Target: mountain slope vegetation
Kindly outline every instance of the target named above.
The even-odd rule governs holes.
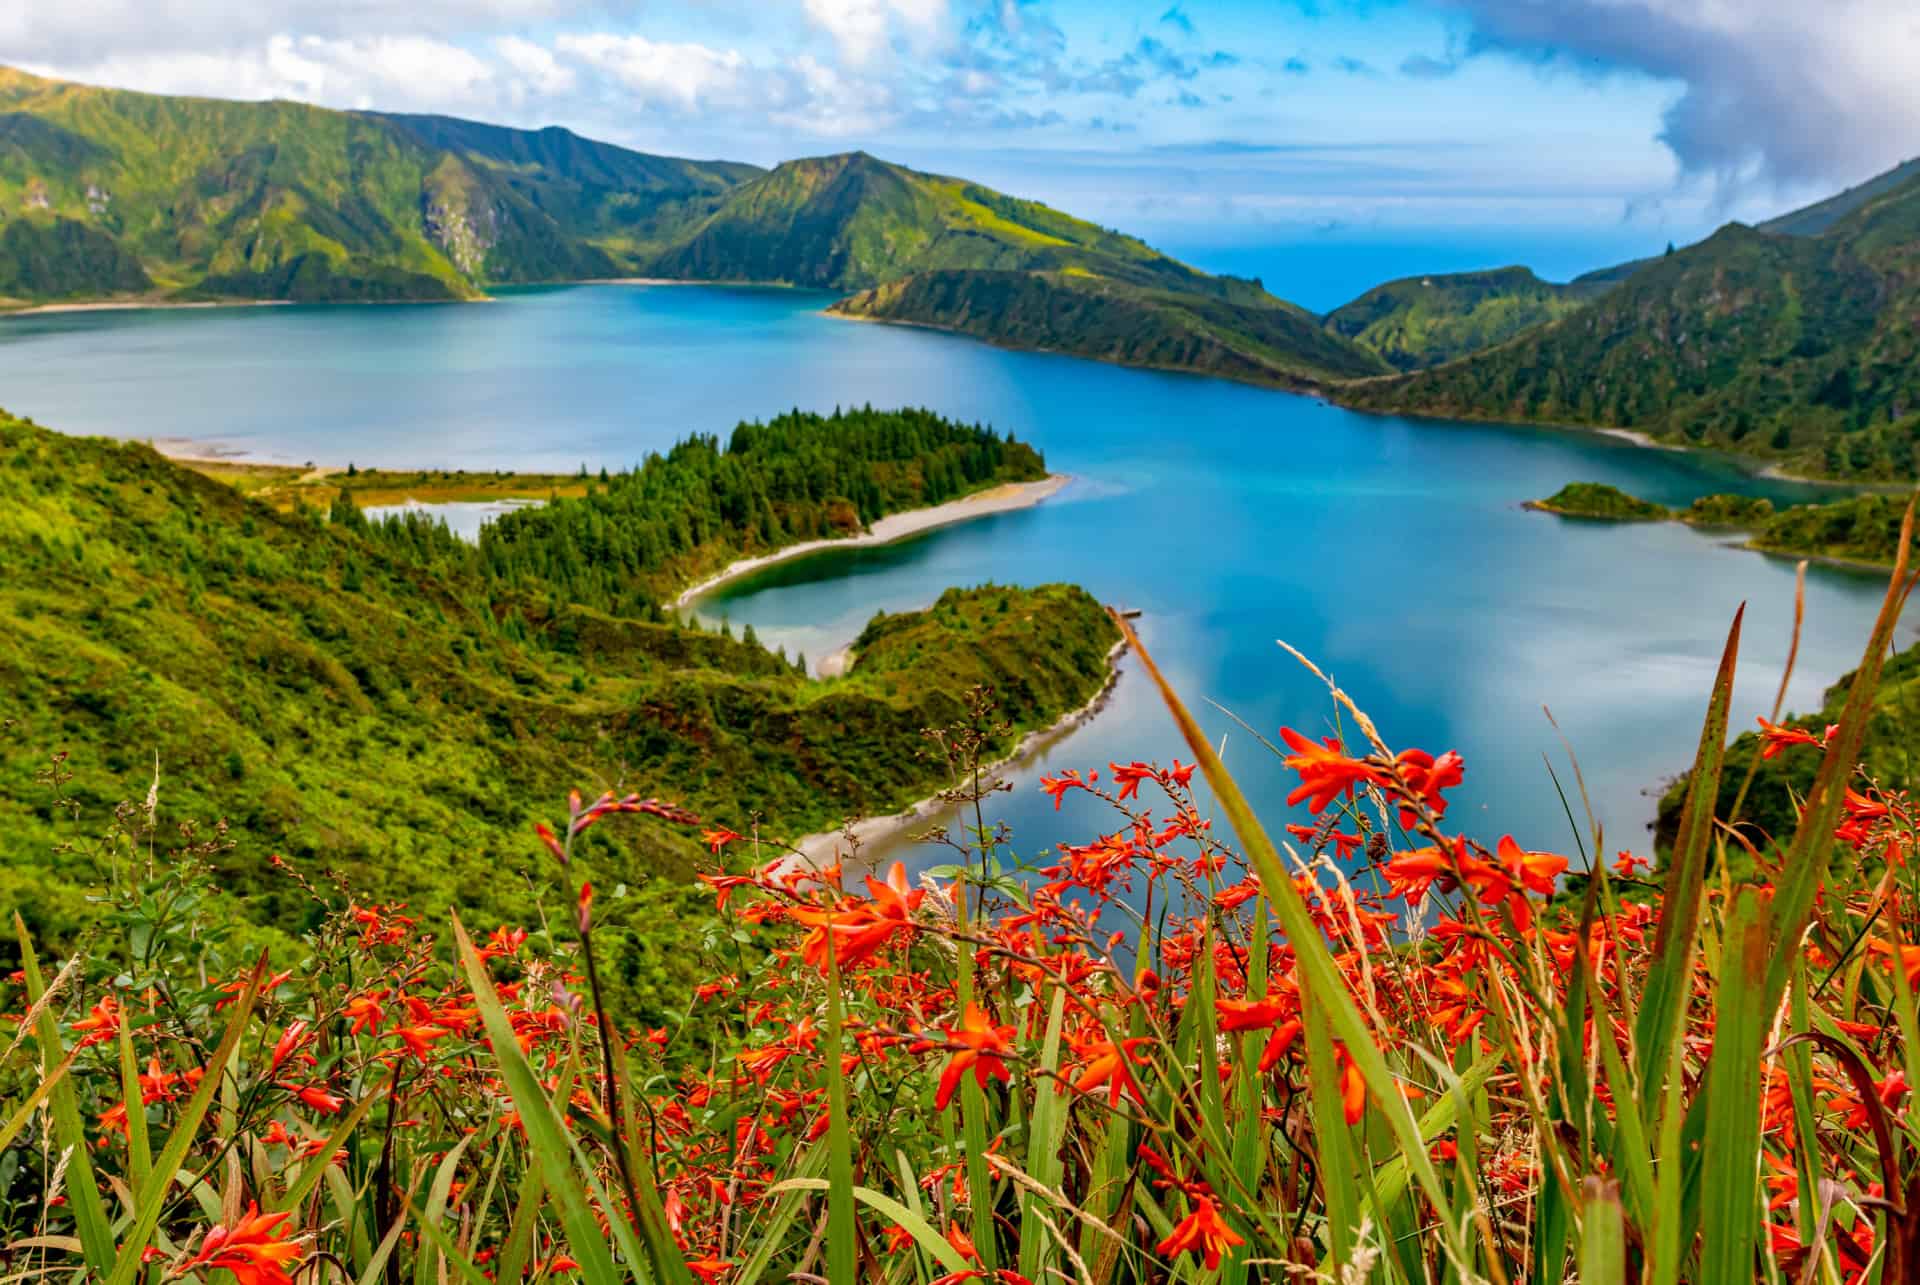
[[[889,618],[896,645],[861,658],[847,678],[818,683],[751,641],[576,603],[564,583],[496,575],[408,539],[404,523],[371,524],[346,505],[328,522],[303,505],[285,514],[137,445],[65,437],[16,419],[0,425],[0,665],[0,813],[12,838],[0,886],[39,926],[63,937],[85,917],[81,893],[98,878],[97,857],[56,847],[57,816],[143,796],[157,768],[168,815],[201,821],[194,842],[240,843],[248,858],[209,857],[260,925],[297,931],[307,910],[295,888],[259,863],[274,852],[315,881],[337,871],[363,897],[441,912],[455,900],[481,918],[512,914],[528,879],[544,878],[530,824],[570,787],[635,789],[744,830],[756,814],[781,838],[833,827],[846,816],[890,812],[947,784],[944,765],[921,756],[921,729],[967,720],[969,690],[989,682],[1016,730],[1041,726],[1088,700],[1104,683],[1115,626],[1094,600],[1070,586],[954,591],[930,611]],[[596,851],[593,878],[608,890],[687,870],[698,830],[649,821]]]
[[[1314,388],[1329,380],[1368,376],[1389,369],[1378,356],[1322,328],[1310,314],[1275,299],[1260,303],[1141,286],[1084,272],[944,270],[923,273],[857,293],[834,305],[833,312],[862,319],[906,322],[953,330],[1007,346],[1064,352],[1123,364],[1185,370],[1292,387]]]
[[[1867,197],[1816,236],[1778,235],[1733,223],[1703,242],[1650,262],[1587,307],[1525,332],[1499,347],[1405,376],[1350,385],[1340,399],[1356,407],[1468,418],[1601,425],[1637,429],[1663,442],[1728,449],[1772,457],[1797,472],[1847,478],[1911,478],[1920,468],[1920,347],[1912,321],[1920,295],[1920,176]]]
[[[1606,283],[1555,284],[1540,279],[1527,267],[1515,266],[1484,271],[1402,278],[1373,288],[1325,316],[1327,328],[1378,354],[1400,371],[1442,363],[1498,344],[1534,326],[1564,316],[1605,291]]]
[[[87,260],[113,265],[105,275],[68,272],[48,280],[20,270],[22,244],[0,239],[0,292],[21,300],[149,292],[204,297],[451,299],[474,297],[485,284],[614,275],[757,168],[660,158],[585,140],[562,130],[518,131],[440,118],[341,112],[287,102],[242,102],[145,94],[53,81],[0,67],[0,215],[9,224],[84,228]],[[36,246],[79,233],[42,231],[32,237]]]

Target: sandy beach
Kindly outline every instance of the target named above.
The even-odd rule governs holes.
[[[177,301],[151,300],[126,300],[43,304],[6,311],[0,315],[12,317],[54,314],[146,310],[173,310],[218,308],[287,306],[291,301],[285,300]]]
[[[1072,480],[1069,475],[1053,474],[1039,481],[1007,484],[940,505],[889,515],[874,523],[866,533],[846,538],[808,541],[765,555],[735,561],[723,571],[688,588],[674,600],[673,607],[683,608],[718,586],[771,565],[825,550],[891,543],[939,527],[997,513],[1032,507],[1057,493]]]
[[[816,868],[830,865],[851,835],[863,847],[922,825],[943,810],[943,800],[936,794],[897,814],[863,818],[840,830],[806,835],[793,842],[794,851],[781,864],[803,863]],[[989,774],[1017,765],[1037,751],[1095,716],[1108,700],[1120,677],[1119,663],[1127,648],[1121,640],[1108,653],[1109,674],[1104,684],[1086,704],[1063,715],[1051,725],[1028,733],[1010,754],[982,769]]]

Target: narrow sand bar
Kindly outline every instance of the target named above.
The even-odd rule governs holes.
[[[943,504],[889,515],[875,522],[869,530],[857,536],[809,541],[787,547],[762,556],[738,560],[723,571],[684,590],[673,602],[680,609],[719,586],[773,564],[827,550],[892,543],[936,528],[984,516],[1031,507],[1057,493],[1072,480],[1071,475],[1055,474],[1034,482],[1010,483]]]

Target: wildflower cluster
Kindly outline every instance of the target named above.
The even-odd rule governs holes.
[[[1390,749],[1350,705],[1364,742],[1280,733],[1304,816],[1274,845],[1198,733],[1193,764],[1132,762],[1046,777],[1048,795],[1106,823],[1024,867],[982,819],[951,867],[865,869],[852,849],[832,866],[651,799],[571,800],[565,825],[535,832],[567,882],[561,930],[507,927],[442,939],[397,906],[332,906],[298,968],[209,971],[207,954],[134,976],[42,971],[23,935],[14,1043],[39,1056],[0,1138],[37,1186],[40,1212],[11,1229],[31,1272],[83,1263],[120,1281],[229,1271],[242,1285],[285,1285],[298,1273],[504,1281],[575,1272],[591,1280],[928,1282],[1405,1280],[1902,1280],[1920,1265],[1920,1126],[1908,1108],[1920,1060],[1920,889],[1912,883],[1919,817],[1907,792],[1854,770],[1861,732],[1851,718],[1817,736],[1763,722],[1763,752],[1820,758],[1797,832],[1761,842],[1712,812],[1724,759],[1731,643],[1678,841],[1661,868],[1627,851],[1604,861],[1598,825],[1567,855],[1463,834],[1448,808],[1469,767],[1456,754]],[[573,840],[589,826],[636,811],[703,830],[721,954],[681,1011],[659,1026],[618,1024],[593,966],[591,885],[576,878]],[[971,763],[960,787],[976,803],[997,788]]]

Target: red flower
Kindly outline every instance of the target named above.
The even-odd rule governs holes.
[[[1225,1251],[1246,1242],[1220,1216],[1212,1201],[1203,1197],[1195,1198],[1193,1211],[1175,1227],[1169,1236],[1158,1244],[1157,1252],[1166,1258],[1190,1251],[1201,1257],[1207,1270],[1217,1270]]]
[[[300,1256],[298,1245],[280,1238],[278,1229],[291,1215],[290,1211],[261,1215],[256,1203],[250,1203],[247,1212],[232,1228],[216,1225],[209,1230],[197,1254],[176,1268],[175,1274],[183,1274],[196,1268],[224,1268],[232,1273],[239,1285],[291,1285],[284,1264]]]
[[[936,1109],[945,1110],[968,1068],[972,1069],[977,1084],[984,1089],[992,1077],[1009,1083],[1011,1077],[1001,1056],[1012,1051],[1010,1040],[1014,1033],[1012,1026],[995,1026],[985,1012],[970,1001],[960,1026],[943,1029],[950,1041],[964,1046],[953,1053],[939,1080],[935,1101]]]
[[[711,853],[717,855],[727,844],[740,840],[743,836],[726,827],[716,827],[703,832],[701,838],[709,847]]]
[[[1361,760],[1354,759],[1341,752],[1338,741],[1331,737],[1326,744],[1314,743],[1291,728],[1281,728],[1281,736],[1294,753],[1283,758],[1285,765],[1301,776],[1302,784],[1288,795],[1286,801],[1289,807],[1307,799],[1310,813],[1317,814],[1338,797],[1351,794],[1356,785],[1382,786],[1388,783],[1387,778],[1376,768]]]
[[[88,1017],[74,1022],[73,1031],[84,1033],[84,1038],[78,1043],[80,1049],[114,1040],[119,1036],[119,1015],[116,1003],[112,996],[107,996],[98,1004],[92,1006]]]
[[[904,867],[899,861],[891,866],[885,884],[867,876],[865,883],[873,899],[863,903],[851,898],[831,910],[795,909],[791,918],[812,929],[801,951],[806,963],[825,971],[828,943],[832,941],[835,961],[842,970],[871,958],[898,932],[912,930],[912,916],[926,896],[925,890],[909,888]]]
[[[1219,1018],[1219,1030],[1228,1033],[1272,1028],[1286,1013],[1286,1006],[1270,1000],[1233,1000],[1222,997],[1215,1000],[1215,1008]]]
[[[1824,747],[1824,740],[1803,729],[1774,724],[1762,716],[1757,721],[1763,741],[1761,759],[1772,759],[1788,747],[1794,745],[1809,745],[1817,748]]]

